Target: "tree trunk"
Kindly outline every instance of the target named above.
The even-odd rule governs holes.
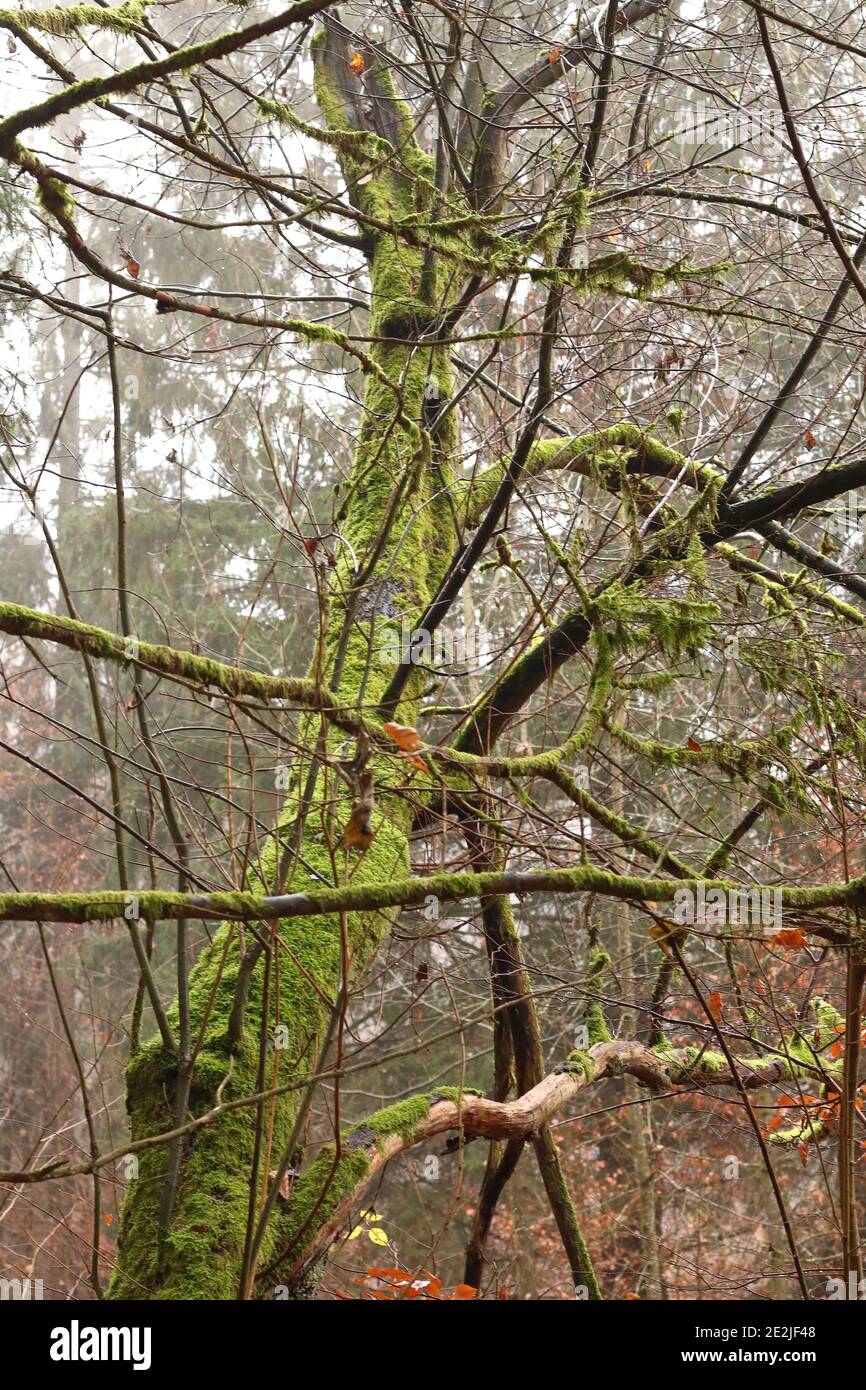
[[[323,653],[313,669],[354,708],[375,706],[394,671],[394,635],[404,615],[411,625],[425,609],[454,547],[454,524],[443,490],[453,446],[453,412],[433,443],[424,425],[425,408],[450,396],[448,350],[418,347],[417,338],[434,317],[440,294],[438,265],[424,264],[422,253],[386,234],[371,232],[367,249],[371,287],[370,337],[376,339],[367,362],[362,424],[340,525],[342,544],[332,573]],[[253,1095],[272,1086],[300,1083],[315,1070],[344,979],[357,980],[387,935],[394,914],[378,911],[284,920],[265,951],[235,924],[224,924],[193,970],[190,985],[191,1036],[198,1041],[188,1111],[198,1116],[216,1103]],[[123,1208],[117,1270],[107,1295],[117,1299],[237,1299],[253,1226],[267,1193],[266,1149],[273,1163],[291,1141],[304,1086],[277,1097],[267,1140],[256,1133],[271,1122],[271,1102],[234,1109],[186,1139],[170,1224],[160,1237],[160,1206],[164,1198],[167,1145],[144,1151]],[[350,871],[354,886],[404,875],[408,866],[406,798],[391,794],[409,776],[409,765],[394,758],[369,760],[375,791],[369,846],[346,851],[340,839],[359,796],[314,761],[297,767],[278,825],[246,887],[266,891],[342,882]],[[344,40],[327,27],[314,40],[317,98],[354,203],[375,221],[417,215],[417,189],[432,189],[433,165],[414,140],[409,110],[395,100],[390,76],[373,53],[364,53],[363,80],[350,73]],[[360,1148],[346,1165],[331,1163],[327,1155],[294,1199],[279,1200],[260,1244],[256,1296],[270,1298],[335,1205],[348,1175],[356,1183],[368,1156]],[[170,1130],[176,1060],[156,1038],[133,1058],[128,1070],[128,1104],[134,1140]],[[400,159],[381,160],[373,177],[358,156],[376,136],[389,141]],[[421,673],[412,673],[396,715],[401,722],[413,724]],[[308,719],[305,744],[334,753],[339,744]],[[270,1052],[267,1039],[281,1024],[280,1049]]]

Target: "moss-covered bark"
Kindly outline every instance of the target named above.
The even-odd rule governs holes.
[[[368,374],[361,428],[341,526],[345,539],[330,587],[324,677],[348,707],[375,704],[393,673],[393,644],[383,640],[404,613],[412,623],[427,604],[454,543],[451,515],[442,494],[451,449],[450,426],[432,443],[423,426],[426,401],[451,394],[447,352],[410,345],[436,308],[418,299],[423,253],[384,234],[369,247],[374,373]],[[256,1094],[261,1084],[261,1039],[280,1024],[280,1050],[267,1052],[267,1086],[298,1080],[314,1068],[342,980],[345,947],[353,978],[365,969],[389,929],[393,912],[349,913],[343,938],[339,914],[294,918],[277,925],[282,948],[260,956],[251,974],[239,1041],[235,1006],[242,965],[242,939],[238,925],[225,923],[192,971],[190,1005],[192,1038],[202,1035],[193,1073],[190,1107],[195,1114],[212,1106],[221,1085],[223,1099]],[[158,1221],[168,1157],[163,1146],[145,1152],[123,1209],[117,1270],[108,1293],[114,1299],[233,1299],[238,1296],[256,1151],[256,1106],[240,1108],[197,1133],[185,1147],[171,1228],[161,1241]],[[340,40],[324,29],[314,41],[317,101],[329,131],[339,135],[364,127],[363,100],[375,109],[376,132],[395,152],[373,177],[360,184],[351,139],[336,141],[343,172],[355,202],[372,215],[413,215],[433,170],[414,140],[408,113],[395,99],[389,76],[370,54],[363,81],[350,72]],[[273,837],[245,888],[273,893],[285,863],[291,864],[288,886],[294,892],[338,881],[346,866],[339,835],[352,810],[352,792],[309,763],[299,771]],[[399,776],[394,760],[372,760],[376,792],[370,847],[350,852],[353,884],[394,879],[408,871],[406,800],[388,794]],[[171,1129],[175,1061],[155,1039],[133,1058],[128,1071],[128,1102],[134,1139]],[[289,1142],[302,1093],[294,1089],[275,1102],[270,1153],[278,1156]],[[260,1250],[259,1268],[266,1268],[299,1224],[291,1200],[270,1224]],[[317,1175],[328,1178],[326,1159],[296,1188],[312,1209]],[[413,722],[417,689],[410,682],[398,717]],[[314,749],[321,729],[311,716],[305,742]],[[300,856],[290,853],[300,823]],[[320,1206],[326,1214],[336,1197],[327,1193]]]

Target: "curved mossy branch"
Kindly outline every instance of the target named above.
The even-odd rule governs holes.
[[[603,723],[613,684],[613,649],[604,628],[597,624],[595,631],[597,652],[590,676],[586,706],[579,725],[575,732],[561,744],[542,753],[505,758],[485,757],[474,752],[466,752],[459,746],[430,752],[434,759],[446,767],[464,768],[497,777],[516,778],[545,776],[561,767],[565,759],[571,758],[587,746]]]
[[[540,478],[554,472],[567,471],[597,482],[601,486],[613,486],[619,491],[624,473],[673,479],[681,475],[693,486],[701,488],[715,481],[722,482],[725,475],[710,465],[695,462],[630,422],[623,422],[587,434],[536,441],[532,446],[522,475],[525,481]],[[474,478],[461,484],[455,493],[465,508],[466,525],[477,524],[507,469],[507,460],[500,460]]]
[[[696,462],[630,422],[622,422],[594,432],[538,441],[533,447],[524,472],[525,479],[537,479],[555,471],[570,471],[618,493],[624,476],[675,478],[699,491],[720,486],[726,475],[711,464]],[[866,579],[845,570],[784,529],[774,517],[774,507],[797,501],[797,489],[785,488],[730,510],[726,526],[733,520],[737,530],[751,525],[774,546],[833,583],[841,584],[859,597],[866,597]],[[734,568],[805,595],[860,626],[866,621],[862,612],[806,578],[803,573],[778,572],[738,552],[732,545],[719,540],[715,547]],[[466,525],[476,524],[506,469],[508,461],[502,460],[475,478],[464,482],[456,492],[465,510]],[[844,476],[833,479],[831,497],[866,482],[863,462],[856,462]],[[811,479],[810,489],[818,482]]]
[[[345,698],[310,678],[280,677],[236,667],[171,646],[132,639],[82,622],[9,603],[0,603],[0,632],[53,643],[125,666],[134,663],[142,668],[205,690],[219,690],[233,699],[246,696],[260,702],[288,702],[320,713],[332,724],[348,733],[368,735],[383,751],[393,751],[393,744],[384,733],[381,722],[354,710]],[[461,767],[507,777],[545,775],[586,743],[603,715],[610,661],[601,660],[594,681],[595,696],[591,702],[591,714],[578,733],[557,749],[526,758],[489,759],[444,748],[425,749],[425,756],[446,770]]]
[[[233,698],[246,695],[263,702],[286,701],[321,712],[328,720],[347,732],[358,734],[364,731],[386,749],[389,744],[378,721],[355,712],[332,690],[319,686],[310,678],[281,677],[240,668],[166,645],[131,639],[95,626],[14,604],[0,602],[0,631],[25,638],[49,641],[98,658],[129,666],[133,662],[152,672],[207,690],[216,689]],[[551,776],[562,775],[561,762],[585,744],[591,730],[586,729],[558,747],[536,755],[507,758],[487,758],[458,749],[433,748],[424,754],[444,767],[465,767],[504,777]],[[719,547],[734,568],[761,568],[729,546]],[[601,682],[610,675],[609,664],[597,673],[599,701],[604,702],[606,687]],[[845,611],[839,615],[862,624],[866,619],[849,605],[840,605]],[[786,592],[804,587],[796,576],[782,576]],[[688,762],[687,750],[674,750]],[[774,583],[761,575],[756,577],[763,583]],[[691,760],[701,761],[699,753]]]
[[[526,466],[524,477],[540,477],[551,471],[567,470],[592,479],[602,486],[620,485],[623,473],[680,479],[699,491],[718,487],[724,481],[725,473],[709,464],[697,462],[630,422],[622,422],[588,434],[535,441]],[[866,459],[857,459],[845,464],[829,467],[801,481],[770,489],[749,500],[719,507],[716,527],[700,536],[705,548],[750,528],[765,531],[771,543],[789,539],[779,535],[778,522],[866,484]],[[508,460],[500,460],[478,477],[459,485],[465,501],[467,523],[477,521],[506,471]],[[796,554],[805,563],[806,551]]]
[[[593,632],[593,625],[583,604],[567,612],[552,629],[544,633],[514,664],[492,691],[471,712],[455,744],[456,751],[477,755],[488,754],[514,716],[522,711],[535,693],[569,661],[584,649]],[[795,590],[831,609],[837,617],[863,625],[863,614],[812,584],[801,574],[794,576],[779,575],[745,556],[739,557],[733,546],[723,546],[724,559],[772,591],[774,587],[786,597]],[[647,552],[618,585],[620,594],[630,587],[634,592],[634,602],[638,602],[640,580],[661,563],[682,562],[686,557],[686,546],[681,544],[679,554]],[[724,526],[698,537],[706,551],[719,544],[723,535],[730,537],[740,528],[735,512],[744,526],[763,533],[761,520],[753,521],[752,503],[728,509]],[[851,466],[831,484],[822,485],[821,501],[842,493],[866,481],[866,461]],[[799,509],[792,499],[797,489],[779,489],[779,504],[787,509],[786,515]],[[770,493],[761,502],[760,514],[771,511],[777,494]],[[598,600],[611,582],[602,585],[593,598]]]
[[[584,1052],[572,1053],[562,1069],[546,1077],[514,1101],[499,1102],[448,1087],[421,1094],[393,1105],[352,1126],[341,1138],[339,1155],[333,1145],[325,1149],[308,1171],[295,1182],[284,1205],[281,1259],[268,1277],[271,1283],[294,1285],[309,1267],[321,1259],[349,1224],[351,1215],[367,1188],[393,1158],[415,1146],[449,1132],[507,1142],[536,1140],[557,1114],[584,1089],[610,1077],[633,1075],[642,1086],[659,1093],[680,1089],[735,1087],[738,1083],[722,1054],[696,1048],[648,1048],[640,1043],[605,1039],[591,1044]],[[735,1058],[739,1080],[748,1091],[823,1074],[826,1068],[814,1049],[810,1055]],[[322,1201],[323,1179],[330,1173],[331,1183]],[[263,1284],[260,1297],[271,1296]],[[309,1215],[318,1202],[314,1222]]]
[[[674,1047],[666,1038],[657,1047],[602,1037],[590,1040],[587,1049],[570,1053],[562,1068],[541,1083],[547,1088],[563,1073],[584,1077],[583,1085],[602,1077],[598,1069],[599,1047],[608,1047],[613,1050],[603,1054],[606,1075],[629,1071],[651,1087],[667,1089],[672,1085],[736,1085],[724,1056],[701,1047]],[[808,1081],[835,1091],[844,1063],[828,1054],[833,1043],[838,1041],[843,1027],[841,1014],[827,1001],[817,998],[811,1006],[817,1024],[811,1035],[799,1030],[782,1039],[781,1047],[768,1047],[765,1056],[735,1059],[747,1090],[778,1083]],[[27,1185],[87,1174],[118,1163],[126,1154],[141,1154],[169,1143],[180,1131],[171,1130],[142,1137],[113,1150],[75,1163],[60,1156],[29,1170],[0,1170],[0,1183]],[[368,1119],[352,1127],[351,1134],[372,1128],[375,1133],[413,1130],[414,1122],[423,1118],[429,1096],[411,1098],[385,1109],[376,1125]],[[231,1059],[217,1088],[215,1106],[187,1122],[183,1131],[191,1135],[232,1113],[255,1105],[262,1097],[256,1095],[226,1099],[224,1094],[235,1067]],[[478,1130],[482,1137],[527,1139],[532,1126],[510,1126],[507,1117],[509,1102],[506,1106],[506,1124]],[[457,1098],[461,1093],[455,1088],[439,1088],[432,1096]],[[496,1099],[484,1101],[488,1117],[498,1115]],[[478,1093],[463,1091],[463,1106],[474,1102]],[[299,1091],[304,1083],[295,1078],[285,1089]],[[542,1125],[549,1116],[538,1110],[534,1121]],[[264,1098],[271,1098],[275,1092],[269,1089]]]
[[[334,692],[317,686],[313,680],[272,676],[235,667],[171,647],[143,642],[137,643],[137,661],[148,670],[205,688],[219,689],[233,697],[247,695],[263,701],[288,700],[309,708],[321,709],[327,719],[348,732],[365,732],[387,747],[379,722],[350,711]],[[85,653],[126,665],[131,661],[128,639],[102,629],[17,605],[0,603],[0,632],[51,641]],[[567,777],[562,760],[577,750],[580,741],[570,740],[564,745],[541,754],[516,758],[485,758],[460,746],[475,741],[466,731],[455,749],[430,749],[428,756],[444,768],[461,766],[509,778],[539,775],[553,779]],[[801,593],[830,607],[840,618],[862,625],[866,619],[855,609],[803,579],[803,575],[779,574],[741,554],[732,545],[721,543],[718,551],[731,566],[767,588]],[[590,441],[597,442],[597,435],[569,442],[566,456],[585,462]],[[519,696],[509,704],[502,696],[487,717],[504,718],[507,712],[516,712],[521,701]],[[676,749],[669,753],[676,761],[702,761],[714,750],[692,754],[688,750]],[[526,679],[539,656],[533,649],[518,663]],[[652,440],[652,451],[661,464],[669,451]],[[590,625],[581,613],[570,620],[588,635]],[[647,603],[636,595],[635,600],[645,612]]]

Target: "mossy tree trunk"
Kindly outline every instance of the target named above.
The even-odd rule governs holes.
[[[454,546],[454,522],[444,491],[453,445],[453,414],[432,440],[425,426],[433,404],[450,396],[448,351],[416,343],[446,297],[437,263],[389,234],[369,233],[367,250],[371,288],[371,349],[358,444],[340,524],[342,542],[332,576],[321,651],[314,672],[340,693],[348,707],[375,706],[394,672],[394,629],[424,612]],[[361,975],[389,930],[392,914],[380,912],[298,918],[258,929],[268,948],[234,924],[224,924],[192,971],[189,1000],[191,1037],[197,1041],[188,1111],[197,1116],[222,1101],[301,1081],[315,1068],[344,983]],[[145,1151],[125,1201],[111,1299],[231,1300],[253,1291],[248,1250],[273,1169],[291,1141],[303,1087],[260,1105],[241,1106],[184,1140],[170,1221],[159,1224],[166,1191],[167,1145]],[[375,795],[369,846],[346,851],[341,838],[359,795],[324,766],[322,738],[334,754],[338,743],[309,718],[304,743],[319,752],[296,770],[278,826],[246,886],[271,892],[342,880],[350,870],[355,884],[402,876],[408,865],[406,800],[388,792],[407,775],[392,759],[371,761]],[[396,100],[389,74],[370,51],[361,82],[349,69],[345,42],[327,26],[314,41],[317,97],[354,205],[376,222],[423,212],[423,197],[433,196],[433,164],[414,139],[409,111]],[[128,1106],[135,1140],[170,1130],[177,1059],[156,1038],[134,1056],[128,1070]],[[306,1235],[316,1232],[338,1194],[314,1198],[303,1220],[279,1201],[258,1247],[259,1295],[271,1298],[283,1270],[296,1264]],[[373,134],[396,152],[371,178],[354,154]],[[410,678],[396,715],[404,723],[414,722],[418,684]],[[280,1027],[278,1050],[267,1044]],[[329,1187],[324,1160],[322,1189]]]

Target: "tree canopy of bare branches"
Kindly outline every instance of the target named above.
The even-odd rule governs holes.
[[[501,0],[206,5],[189,0],[0,10],[6,81],[0,132],[3,179],[0,672],[2,1046],[1,1274],[44,1273],[52,1297],[213,1301],[359,1297],[826,1298],[863,1280],[861,1055],[866,948],[864,629],[866,178],[860,10],[655,0],[525,7]]]

